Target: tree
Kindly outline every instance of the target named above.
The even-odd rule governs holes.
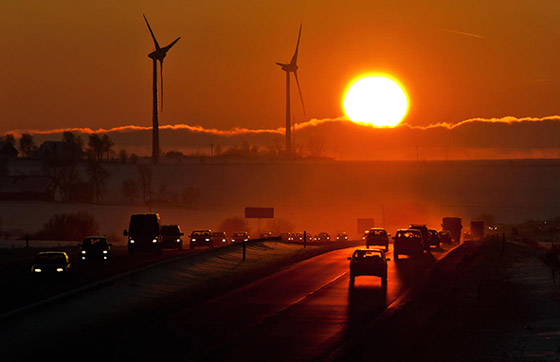
[[[88,158],[91,159],[98,161],[102,159],[103,151],[103,147],[101,137],[97,134],[91,134],[88,138],[88,151],[87,149]]]
[[[80,150],[83,150],[84,142],[81,136],[80,135],[76,136],[73,132],[69,131],[64,131],[62,135],[62,141],[67,142],[73,143],[79,146]]]
[[[121,149],[119,152],[119,161],[122,163],[126,163],[128,159],[128,155],[126,150],[125,149]]]
[[[114,152],[112,148],[114,145],[114,143],[107,134],[105,134],[100,138],[101,142],[101,148],[102,154],[105,154],[107,162],[111,159]]]
[[[282,233],[286,233],[291,232],[295,229],[294,225],[288,220],[279,218],[277,219],[273,219],[268,222],[267,225],[268,230],[274,235],[278,235]]]
[[[138,198],[139,197],[139,193],[137,183],[133,180],[125,180],[122,185],[122,189],[126,204],[134,204]]]
[[[96,202],[97,204],[106,192],[106,181],[110,174],[103,166],[99,160],[89,159],[87,166],[87,172],[89,177],[89,181],[93,189]]]
[[[245,231],[249,232],[249,226],[248,222],[244,219],[239,217],[231,217],[222,221],[219,226],[219,230],[227,233],[225,234],[231,235],[236,232]]]
[[[181,200],[182,202],[188,209],[192,209],[195,203],[198,199],[200,196],[200,192],[197,187],[191,186],[186,186],[181,193]]]
[[[6,134],[2,137],[0,137],[0,141],[9,143],[13,146],[15,147],[16,143],[15,136],[14,138],[13,134]]]
[[[94,217],[90,214],[86,212],[81,211],[75,214],[69,214],[63,213],[54,215],[44,224],[43,228],[39,231],[35,237],[40,240],[82,240],[84,237],[97,234],[99,227]]]
[[[32,157],[37,149],[37,148],[34,142],[33,137],[31,134],[27,133],[23,133],[19,141],[19,146],[20,150],[25,157]]]

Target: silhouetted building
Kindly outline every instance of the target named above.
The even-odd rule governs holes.
[[[18,153],[17,149],[10,143],[8,142],[0,142],[0,159],[12,159],[17,157]]]
[[[83,156],[83,152],[78,144],[72,142],[58,141],[46,141],[42,143],[37,152],[38,157],[43,161],[64,164],[70,164],[78,162]]]

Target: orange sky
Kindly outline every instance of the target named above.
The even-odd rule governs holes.
[[[284,125],[284,74],[274,62],[288,62],[294,50],[299,23],[303,22],[299,64],[299,75],[309,118],[336,118],[342,114],[340,99],[348,81],[363,72],[387,72],[401,81],[410,97],[410,110],[406,121],[414,126],[442,122],[453,123],[476,117],[540,117],[558,114],[558,95],[560,91],[560,29],[555,25],[560,15],[560,2],[551,0],[533,2],[517,0],[469,1],[379,1],[363,0],[335,1],[273,1],[251,0],[221,1],[128,1],[21,0],[0,2],[0,47],[2,51],[0,79],[1,132],[17,129],[44,129],[74,127],[109,128],[132,124],[140,126],[151,126],[151,60],[146,56],[154,48],[141,14],[147,15],[161,45],[166,45],[178,36],[182,37],[165,59],[165,108],[160,124],[182,123],[220,129],[243,127],[255,129],[275,129]],[[293,98],[295,121],[304,121],[301,110]]]

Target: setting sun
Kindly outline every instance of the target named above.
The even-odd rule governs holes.
[[[368,124],[377,127],[394,127],[401,121],[407,112],[408,104],[407,96],[398,83],[391,79],[381,76],[366,76],[352,83],[345,95],[344,100],[344,110],[349,119],[358,123]]]

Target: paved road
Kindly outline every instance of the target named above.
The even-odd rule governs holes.
[[[349,287],[348,258],[355,248],[336,250],[296,264],[286,269],[221,296],[193,305],[181,307],[181,301],[166,302],[164,298],[135,316],[96,322],[97,318],[72,321],[71,327],[77,332],[73,335],[66,328],[59,342],[66,355],[78,357],[82,360],[204,360],[253,361],[320,360],[334,350],[346,339],[350,338],[417,282],[427,269],[451,249],[447,247],[433,250],[419,259],[402,259],[398,262],[390,261],[388,271],[388,288],[383,290],[379,277],[357,277],[354,287]],[[106,292],[94,302],[98,305],[115,293]],[[122,305],[127,306],[127,300],[120,295]],[[41,328],[38,320],[34,328]],[[118,283],[110,288],[121,288]],[[49,342],[50,351],[54,342]],[[136,298],[132,293],[128,299]],[[92,349],[91,344],[100,346]],[[49,335],[51,341],[57,338]]]

